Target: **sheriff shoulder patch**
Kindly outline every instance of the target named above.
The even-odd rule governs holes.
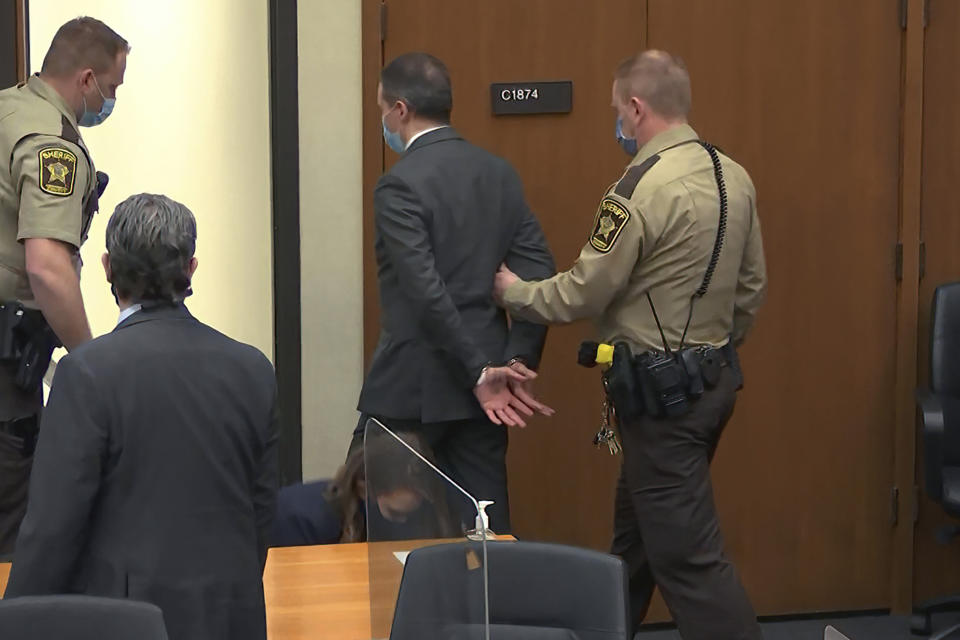
[[[74,190],[77,159],[77,155],[62,147],[49,147],[39,150],[39,185],[42,191],[52,195],[64,197],[72,195]]]
[[[611,198],[605,198],[601,203],[597,213],[595,225],[589,242],[599,253],[607,253],[612,249],[622,230],[629,220],[631,214],[618,202]]]

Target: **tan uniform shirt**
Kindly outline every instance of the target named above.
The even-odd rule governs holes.
[[[642,147],[619,182],[610,189],[600,204],[590,238],[572,269],[541,282],[518,282],[506,290],[504,304],[510,312],[525,319],[545,323],[567,323],[583,318],[594,318],[602,342],[626,341],[638,352],[664,348],[646,293],[650,294],[671,350],[678,347],[689,313],[692,296],[700,285],[712,253],[719,221],[719,195],[711,159],[692,128],[685,124],[660,134]],[[724,345],[732,335],[736,344],[743,340],[765,295],[767,281],[754,186],[744,168],[720,154],[728,198],[727,226],[722,251],[707,294],[696,302],[685,346]]]
[[[36,75],[26,83],[0,92],[0,226],[0,301],[18,300],[32,307],[33,298],[26,272],[24,240],[31,238],[47,238],[61,241],[75,248],[75,262],[79,269],[79,248],[85,239],[92,216],[97,206],[96,173],[93,163],[80,135],[74,112],[53,88]]]

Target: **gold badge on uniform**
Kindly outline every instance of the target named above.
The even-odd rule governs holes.
[[[594,229],[589,242],[599,253],[607,253],[612,249],[623,228],[630,218],[629,212],[618,202],[611,198],[605,198],[600,205],[597,215]]]
[[[49,147],[39,150],[40,175],[39,184],[41,190],[52,195],[65,197],[73,194],[74,188],[77,159],[76,155],[62,147]]]

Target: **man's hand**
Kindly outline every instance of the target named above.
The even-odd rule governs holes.
[[[508,380],[508,386],[513,395],[526,406],[536,411],[545,416],[551,416],[555,414],[554,410],[536,399],[533,388],[533,381],[538,375],[519,360],[515,360],[510,363],[509,367],[515,372],[524,376],[523,380],[512,379]]]
[[[488,417],[494,424],[502,425],[525,427],[526,423],[520,415],[532,416],[535,410],[528,406],[513,393],[509,386],[509,381],[522,382],[527,381],[528,375],[537,376],[534,372],[527,370],[529,374],[520,373],[509,367],[490,367],[484,370],[481,380],[474,388],[474,394]]]
[[[502,264],[495,276],[493,295],[498,304],[502,304],[503,298],[507,289],[512,285],[521,279],[504,264]]]

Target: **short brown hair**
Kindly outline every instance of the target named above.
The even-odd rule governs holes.
[[[58,30],[44,59],[41,70],[45,74],[53,76],[64,76],[81,69],[91,68],[95,73],[106,73],[114,64],[119,53],[128,53],[130,49],[128,42],[104,23],[92,17],[79,17],[66,23]]]
[[[689,114],[692,99],[689,74],[682,60],[666,52],[657,50],[648,50],[632,56],[621,62],[615,73],[615,78],[619,83],[619,89],[622,97],[626,99],[636,97],[646,101],[655,112],[667,118],[684,118]]]

